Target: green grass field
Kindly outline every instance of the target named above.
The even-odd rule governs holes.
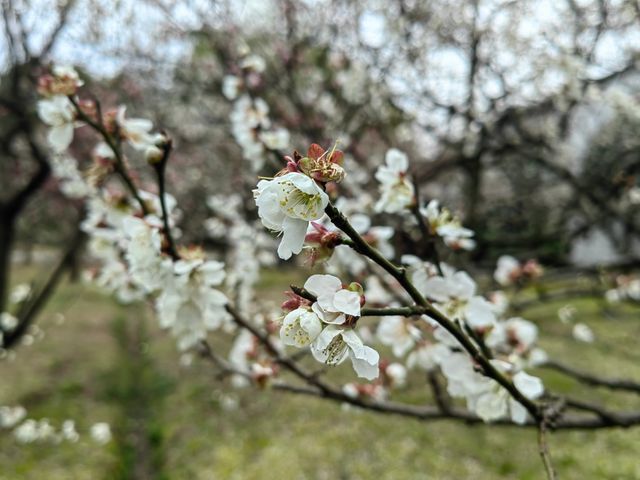
[[[0,361],[0,405],[23,404],[32,418],[47,418],[58,427],[66,418],[75,419],[81,438],[78,443],[18,445],[11,435],[0,431],[0,479],[66,480],[71,479],[375,479],[539,479],[545,477],[537,451],[536,431],[488,426],[469,426],[448,422],[429,423],[350,410],[330,402],[253,389],[233,390],[217,379],[210,365],[196,358],[190,367],[180,367],[172,338],[159,330],[145,305],[123,307],[87,286],[64,284],[40,320],[46,336],[32,347],[21,347],[13,361]],[[598,342],[591,346],[571,340],[570,327],[557,321],[556,310],[567,301],[532,308],[522,314],[541,325],[543,347],[577,367],[604,374],[640,379],[637,344],[640,334],[639,311],[626,307],[611,309],[598,300],[586,298],[570,302],[578,309],[578,319],[592,326]],[[640,479],[640,428],[633,430],[554,433],[550,438],[552,456],[562,479]],[[589,400],[613,406],[640,409],[640,398],[596,390]],[[101,420],[111,423],[114,439],[106,446],[96,445],[87,434],[90,425]],[[555,390],[579,395],[583,387],[557,374],[543,372],[545,384]],[[284,290],[288,278],[279,273],[269,273],[267,295]],[[428,400],[429,392],[418,387],[398,395],[419,402]],[[349,367],[340,367],[330,375],[349,379]],[[238,409],[228,410],[229,396],[238,402]],[[66,319],[61,326],[56,313],[63,313]]]

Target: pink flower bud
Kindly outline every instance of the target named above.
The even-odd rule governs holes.
[[[286,291],[285,294],[288,298],[281,304],[282,311],[289,312],[301,307],[306,306],[310,306],[310,302],[306,299],[298,295],[291,291]]]
[[[522,273],[532,279],[538,278],[542,275],[544,271],[541,265],[534,259],[529,259],[522,268]]]

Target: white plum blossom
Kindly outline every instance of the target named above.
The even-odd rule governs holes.
[[[414,187],[407,177],[407,173],[409,165],[407,156],[399,150],[393,148],[387,151],[385,158],[385,165],[381,165],[376,172],[375,177],[380,183],[381,197],[374,207],[377,212],[397,213],[402,211],[409,206],[414,200]]]
[[[229,360],[234,368],[247,375],[251,372],[250,359],[255,356],[257,348],[257,340],[249,330],[243,329],[236,337],[229,353]],[[249,386],[249,380],[244,376],[236,373],[232,378],[233,385],[238,388]]]
[[[639,205],[640,203],[640,187],[634,186],[627,191],[627,197],[629,201],[632,205]]]
[[[301,306],[291,311],[285,316],[280,332],[280,338],[285,345],[291,345],[299,348],[309,345],[315,359],[328,365],[337,365],[349,357],[358,376],[371,380],[379,376],[379,354],[373,349],[365,345],[353,329],[355,321],[360,315],[361,296],[359,292],[343,288],[342,282],[336,277],[329,275],[313,275],[303,284],[306,291],[315,296],[316,300],[311,307]],[[358,284],[352,285],[352,288],[362,291]]]
[[[431,200],[426,206],[420,209],[421,214],[427,219],[431,231],[441,237],[446,245],[454,249],[471,250],[475,247],[475,241],[471,238],[475,235],[472,230],[462,227],[459,219],[455,217],[445,208],[440,209],[438,200]]]
[[[31,293],[32,289],[30,285],[25,283],[16,285],[11,291],[10,296],[10,303],[17,304],[21,303],[27,299]]]
[[[509,306],[509,299],[506,294],[502,291],[499,290],[488,293],[488,301],[492,304],[494,311],[497,316],[503,315],[507,310]]]
[[[475,281],[464,271],[456,271],[447,265],[442,263],[443,276],[436,275],[425,279],[413,277],[415,285],[427,296],[435,301],[437,308],[450,317],[465,321],[472,329],[486,329],[492,327],[496,322],[496,318],[492,304],[482,297],[476,294],[477,287]]]
[[[261,56],[254,54],[249,54],[242,59],[240,63],[240,68],[247,69],[255,71],[257,73],[262,73],[266,68],[266,61]]]
[[[577,312],[577,310],[575,306],[568,304],[561,307],[558,311],[558,317],[562,323],[568,324],[573,319]]]
[[[14,407],[6,406],[0,406],[0,428],[10,429],[17,425],[26,417],[27,413],[26,409],[19,405]]]
[[[474,368],[471,358],[463,353],[452,353],[443,360],[441,364],[442,371],[448,381],[447,389],[452,396],[465,398],[467,402],[467,407],[486,422],[490,422],[509,416],[514,423],[521,424],[525,423],[527,418],[527,409],[513,398],[510,393],[494,380],[480,374]],[[513,367],[510,363],[499,360],[490,360],[497,370],[511,377],[517,389],[527,398],[533,400],[540,397],[545,390],[541,380],[522,371],[511,374]]]
[[[2,312],[0,315],[0,331],[4,330],[5,331],[10,331],[16,328],[18,324],[18,320],[15,316],[8,312]]]
[[[31,419],[27,419],[14,429],[13,434],[17,441],[24,444],[38,442],[55,441],[57,437],[54,427],[49,422],[47,419],[42,419],[38,421]]]
[[[269,229],[283,234],[278,250],[279,258],[287,259],[301,251],[310,221],[319,220],[324,214],[324,210],[329,201],[328,196],[314,180],[302,173],[293,172],[268,180],[261,180],[254,191],[254,196],[258,210],[258,214],[264,226]]]
[[[120,135],[131,144],[131,146],[137,150],[144,151],[151,145],[154,145],[159,137],[150,133],[153,128],[153,124],[150,120],[141,118],[126,118],[126,107],[122,106],[117,109],[116,119],[119,129]]]
[[[78,433],[75,428],[75,422],[72,420],[64,420],[59,431],[52,425],[48,419],[44,418],[39,420],[27,419],[22,422],[13,430],[13,434],[17,442],[24,444],[47,442],[54,444],[58,444],[63,441],[67,441],[73,443],[77,442],[80,438]]]
[[[384,371],[385,375],[389,380],[392,387],[397,388],[401,388],[405,386],[407,382],[407,370],[404,365],[396,362],[390,364],[386,367]]]
[[[507,286],[512,284],[520,273],[521,266],[518,260],[511,256],[503,255],[498,259],[496,271],[494,273],[494,278],[501,286]]]
[[[536,342],[538,337],[538,329],[536,325],[529,321],[519,317],[515,317],[502,322],[497,323],[486,338],[485,342],[490,348],[498,349],[502,346],[507,350],[511,347],[516,349],[516,353],[522,353],[530,350]]]
[[[56,95],[50,98],[38,101],[37,108],[40,119],[45,123],[51,127],[47,137],[49,143],[56,153],[60,153],[67,149],[73,140],[74,126],[76,115],[75,108],[69,98],[64,95]]]
[[[338,325],[345,323],[347,316],[351,316],[356,317],[360,316],[360,304],[361,298],[360,293],[343,288],[342,283],[338,278],[331,275],[313,275],[305,282],[304,287],[307,291],[316,296],[317,300],[313,303],[312,308],[318,317],[325,323]]]
[[[198,260],[179,260],[173,264],[173,276],[156,301],[156,307],[161,327],[170,329],[172,333],[178,340],[178,349],[185,350],[191,348],[206,337],[207,331],[215,330],[224,326],[229,321],[229,316],[225,309],[227,298],[223,293],[214,288],[222,283],[225,276],[222,262]]]
[[[125,219],[123,223],[123,229],[129,240],[125,254],[132,278],[147,291],[151,292],[161,287],[165,281],[169,267],[168,262],[164,262],[161,256],[161,236],[157,226],[150,225],[147,221],[132,216]]]
[[[608,290],[604,295],[608,302],[615,303],[627,299],[634,301],[640,301],[640,278],[629,275],[618,275],[616,278],[616,288]]]
[[[259,138],[266,147],[271,150],[282,150],[288,147],[290,142],[290,135],[288,130],[284,128],[275,128],[277,129],[263,131],[259,133]]]
[[[447,391],[452,396],[466,398],[468,404],[480,394],[487,391],[490,387],[492,380],[482,375],[475,370],[472,360],[466,353],[458,352],[453,352],[441,359],[440,366],[443,374],[447,380]]]
[[[393,354],[397,357],[402,357],[415,346],[416,342],[421,338],[420,330],[412,324],[410,320],[400,316],[390,316],[382,318],[377,329],[376,334],[381,343],[391,347]]]
[[[69,65],[61,65],[57,64],[52,67],[52,72],[54,76],[62,79],[66,79],[73,82],[77,88],[78,87],[84,85],[84,82],[80,79],[79,75],[73,66]]]
[[[109,424],[104,422],[99,422],[92,425],[90,429],[90,435],[93,440],[100,445],[104,445],[110,442],[112,438],[111,430]]]
[[[380,279],[376,276],[369,276],[366,280],[365,288],[367,292],[367,299],[368,303],[384,305],[390,303],[393,297],[392,296],[383,285]]]
[[[538,367],[543,365],[549,361],[549,357],[546,351],[540,348],[535,348],[530,351],[527,360],[527,365],[531,367]]]
[[[352,328],[344,328],[338,325],[328,325],[320,334],[311,345],[311,351],[315,359],[328,365],[337,365],[343,362],[347,357],[351,360],[353,368],[358,376],[370,380],[377,378],[379,374],[379,352],[365,345]]]
[[[269,116],[269,108],[266,102],[260,98],[252,98],[246,94],[238,98],[234,103],[230,118],[232,135],[242,150],[244,158],[250,161],[254,171],[258,171],[264,165],[265,157],[265,144],[270,148],[285,148],[284,141],[288,139],[288,132],[284,129],[277,129],[270,133],[271,123]],[[233,93],[229,87],[228,95]]]
[[[71,157],[64,155],[57,155],[52,158],[51,164],[53,176],[57,178],[60,183],[60,189],[65,196],[72,199],[80,199],[88,197],[95,193],[95,189],[89,184],[79,169],[77,161]]]
[[[407,366],[412,369],[415,368],[419,368],[425,371],[432,371],[440,364],[442,360],[450,354],[450,349],[445,344],[437,342],[433,343],[421,342],[415,349],[410,352],[407,358]]]
[[[301,348],[309,345],[319,335],[322,330],[322,323],[317,314],[307,308],[301,307],[290,312],[284,317],[280,332],[280,338],[285,345],[289,345]]]
[[[235,100],[238,96],[240,89],[242,86],[242,81],[239,77],[232,75],[225,75],[223,78],[222,87],[222,91],[224,96],[229,100]]]
[[[494,381],[491,381],[491,388],[473,400],[474,410],[484,421],[488,422],[502,418],[508,415],[515,424],[524,424],[527,419],[528,413],[525,407],[516,400],[502,387]],[[544,391],[544,387],[541,380],[522,371],[520,371],[513,376],[513,382],[516,388],[528,399],[534,400],[540,397]],[[505,364],[498,360],[493,360],[494,365]]]
[[[74,443],[78,441],[80,437],[75,427],[75,422],[72,420],[65,420],[62,425],[61,430],[61,436],[63,439]]]
[[[573,326],[572,333],[573,337],[578,341],[586,343],[593,343],[595,340],[595,336],[591,328],[587,325],[583,323],[577,323]]]

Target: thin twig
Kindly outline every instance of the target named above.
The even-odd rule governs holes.
[[[540,421],[538,428],[538,436],[537,434],[538,441],[539,453],[543,462],[548,480],[556,480],[557,478],[555,470],[553,466],[547,442],[547,430],[545,421]]]
[[[577,370],[571,367],[556,361],[549,360],[541,366],[553,370],[554,370],[577,380],[585,384],[593,386],[600,386],[615,390],[629,391],[637,393],[640,393],[640,382],[627,379],[611,379],[598,376],[585,372]]]
[[[170,227],[169,214],[166,204],[165,193],[166,195],[166,167],[172,148],[172,143],[170,139],[168,139],[162,146],[162,157],[158,162],[153,164],[154,170],[156,172],[159,191],[159,196],[161,207],[164,233],[168,244],[168,254],[175,260],[180,259]]]

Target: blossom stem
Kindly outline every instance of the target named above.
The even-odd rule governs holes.
[[[427,309],[417,306],[411,306],[407,307],[400,307],[378,308],[361,308],[361,317],[374,316],[402,316],[407,317],[423,315],[428,313]]]
[[[541,421],[544,417],[543,412],[535,403],[521,393],[515,385],[495,368],[488,358],[484,356],[472,340],[451,320],[434,307],[417,289],[407,277],[405,269],[395,265],[384,257],[381,253],[366,242],[351,225],[343,214],[329,202],[325,210],[334,225],[345,233],[353,242],[352,248],[357,252],[369,258],[379,265],[397,280],[418,306],[424,308],[427,315],[433,319],[455,337],[456,339],[480,367],[486,376],[493,379],[508,391],[513,398],[523,405],[536,421]]]
[[[166,177],[165,175],[167,162],[173,145],[169,139],[162,147],[163,153],[161,160],[153,165],[155,171],[157,176],[160,203],[162,212],[163,228],[168,245],[168,254],[175,260],[179,259],[180,257],[177,251],[176,245],[170,229],[169,220],[169,214],[167,209],[165,196],[166,192]]]

